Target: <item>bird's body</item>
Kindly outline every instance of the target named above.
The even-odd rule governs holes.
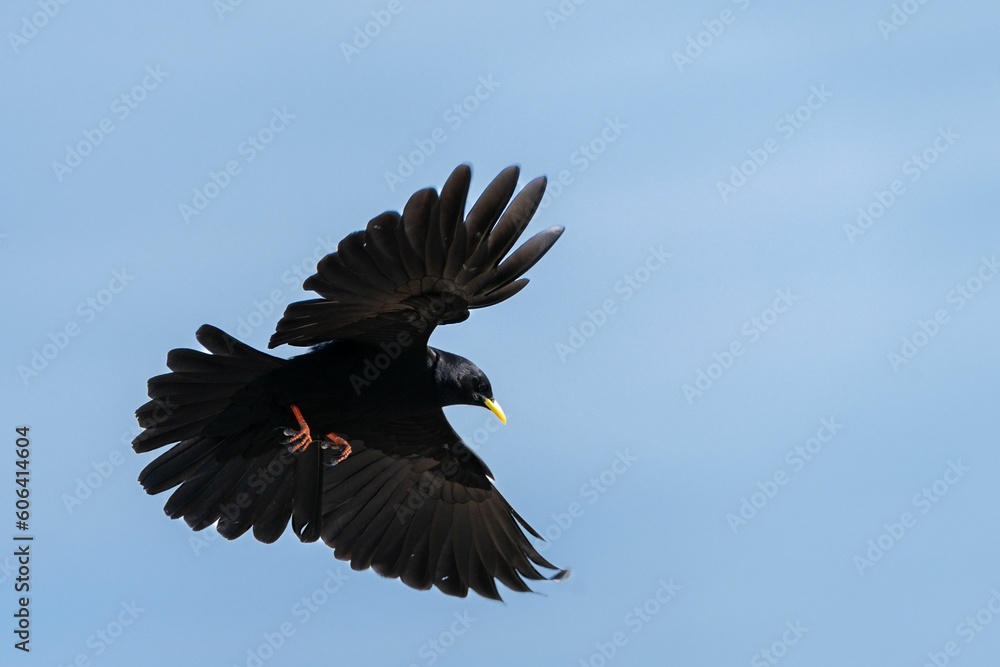
[[[521,529],[539,537],[493,487],[490,471],[449,425],[441,408],[455,404],[484,405],[505,421],[487,377],[472,361],[426,345],[434,326],[466,320],[470,310],[506,300],[528,283],[519,277],[550,248],[563,230],[551,227],[507,256],[542,198],[544,178],[533,181],[508,205],[518,175],[514,167],[495,178],[466,218],[463,210],[470,174],[465,166],[456,169],[438,197],[434,190],[421,190],[409,200],[402,216],[389,212],[373,219],[365,231],[349,235],[304,284],[322,297],[289,305],[270,343],[312,346],[309,352],[285,360],[256,350],[207,324],[196,335],[209,353],[185,349],[171,350],[166,363],[172,372],[149,380],[149,401],[136,412],[144,431],[133,442],[138,453],[176,443],[144,469],[139,480],[150,494],[177,487],[164,510],[199,530],[213,525],[230,540],[250,530],[262,542],[276,541],[289,523],[301,541],[323,540],[356,569],[372,568],[416,588],[436,587],[449,594],[463,596],[470,590],[498,600],[497,579],[515,591],[530,590],[522,579],[544,579],[534,566],[556,569],[528,541]]]
[[[346,430],[350,422],[400,418],[437,407],[434,392],[433,360],[428,348],[405,352],[379,368],[375,363],[386,358],[380,348],[351,341],[339,341],[325,345],[293,358],[272,373],[266,384],[273,403],[282,406],[297,404],[306,415],[312,416],[309,423],[322,432]]]
[[[206,427],[206,434],[230,435],[253,419],[276,421],[276,425],[290,421],[288,406],[297,404],[312,429],[321,433],[334,432],[347,436],[351,434],[355,425],[403,419],[462,402],[458,398],[442,395],[435,375],[443,359],[452,364],[472,364],[468,360],[432,347],[402,350],[393,358],[382,348],[350,341],[336,341],[318,347],[288,360],[250,382],[234,395],[229,407]]]

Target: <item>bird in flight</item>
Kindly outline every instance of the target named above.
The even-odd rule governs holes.
[[[500,599],[496,581],[517,592],[531,591],[525,580],[563,579],[568,574],[543,558],[524,533],[542,539],[493,486],[491,471],[450,426],[441,408],[460,404],[482,406],[507,423],[486,375],[472,361],[426,344],[435,326],[465,321],[472,310],[496,304],[518,293],[529,281],[521,276],[551,248],[564,228],[547,228],[512,251],[542,199],[546,178],[533,179],[512,199],[520,171],[515,165],[500,172],[465,215],[471,170],[466,164],[455,169],[438,194],[432,187],[412,194],[401,213],[385,212],[340,242],[336,251],[324,257],[302,287],[320,296],[288,305],[268,347],[285,344],[312,349],[286,360],[257,350],[206,324],[195,335],[207,352],[174,348],[166,358],[170,372],[148,380],[149,401],[135,412],[142,431],[132,443],[140,454],[172,445],[143,469],[138,480],[150,495],[175,488],[164,508],[170,518],[182,518],[196,531],[213,525],[229,540],[251,531],[260,542],[274,543],[289,524],[301,542],[323,541],[355,570],[370,569],[417,589],[437,588],[448,595],[465,597],[470,589],[487,598]],[[547,577],[538,568],[556,571]]]

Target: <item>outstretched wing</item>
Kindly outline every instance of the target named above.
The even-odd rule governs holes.
[[[470,589],[487,598],[500,599],[496,579],[518,593],[531,590],[524,580],[562,579],[569,573],[550,564],[529,542],[524,531],[541,539],[494,488],[489,470],[450,427],[441,409],[414,418],[355,429],[347,435],[354,451],[342,462],[326,470],[323,483],[322,540],[335,549],[336,558],[349,561],[354,570],[371,568],[385,577],[398,578],[410,587],[426,590],[434,586],[446,594],[465,597]],[[540,573],[535,566],[557,570],[550,578]]]
[[[332,340],[389,341],[410,335],[412,341],[425,343],[435,325],[464,321],[471,309],[492,305],[513,296],[529,282],[520,277],[543,256],[561,235],[563,227],[552,227],[540,233],[506,256],[523,232],[542,199],[546,183],[544,176],[529,182],[511,202],[520,171],[515,165],[502,171],[485,190],[466,218],[463,214],[471,176],[470,166],[461,165],[450,175],[440,194],[431,188],[418,191],[408,201],[401,215],[389,211],[372,219],[365,230],[351,234],[341,241],[337,251],[321,259],[316,272],[302,285],[323,297],[289,304],[268,345],[272,348],[285,343],[296,346],[311,346]]]

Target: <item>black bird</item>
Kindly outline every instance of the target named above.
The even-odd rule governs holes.
[[[285,360],[254,349],[206,324],[195,335],[208,352],[175,348],[166,357],[171,372],[148,380],[149,401],[135,413],[143,431],[132,443],[139,454],[173,444],[141,472],[139,482],[152,495],[179,486],[168,499],[164,512],[199,531],[216,523],[218,533],[231,540],[250,530],[263,543],[275,542],[289,523],[302,542],[322,540],[355,570],[370,568],[420,590],[435,586],[446,594],[465,597],[470,589],[487,598],[500,599],[496,579],[515,591],[531,591],[524,580],[560,579],[568,575],[541,556],[523,532],[541,539],[492,485],[492,473],[451,428],[441,408],[458,404],[485,406],[506,423],[486,375],[470,360],[426,345],[435,326],[467,320],[471,309],[494,305],[514,295],[529,282],[521,276],[550,249],[564,229],[551,226],[511,252],[542,199],[546,178],[531,180],[511,202],[519,173],[517,166],[505,169],[488,186],[467,216],[463,214],[472,171],[465,164],[453,171],[439,194],[432,188],[417,191],[406,204],[402,215],[389,211],[372,219],[365,230],[349,234],[302,285],[322,297],[289,305],[268,345],[313,346],[307,353]],[[557,570],[547,578],[535,566]]]

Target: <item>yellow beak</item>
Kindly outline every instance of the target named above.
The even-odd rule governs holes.
[[[506,425],[507,421],[504,412],[497,402],[492,399],[487,398],[485,401],[485,405],[499,420],[502,424]]]

